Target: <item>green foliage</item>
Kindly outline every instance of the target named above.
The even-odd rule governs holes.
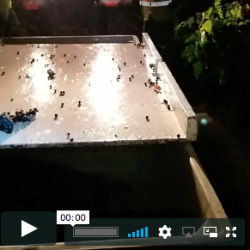
[[[11,0],[0,0],[0,15],[8,16],[8,13],[11,8],[12,4]]]
[[[0,0],[0,38],[3,36],[23,36],[27,35],[25,30],[21,25],[15,13],[15,12],[12,8],[12,1],[10,0]]]
[[[177,40],[182,43],[182,56],[185,68],[193,72],[193,79],[201,82],[217,84],[226,84],[234,82],[242,83],[249,80],[250,54],[250,24],[248,17],[250,8],[248,4],[240,3],[236,1],[234,2],[225,3],[220,0],[215,0],[213,5],[203,12],[197,13],[195,17],[192,17],[176,26],[175,33]]]

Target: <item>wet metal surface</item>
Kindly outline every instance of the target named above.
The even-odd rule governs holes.
[[[195,141],[197,138],[197,131],[198,125],[196,115],[187,100],[167,66],[164,62],[159,62],[158,66],[158,76],[165,80],[163,85],[163,89],[167,97],[167,99],[171,104],[172,108],[174,111],[178,121],[186,136],[187,141]]]
[[[49,146],[55,145],[62,146],[69,143],[76,146],[82,144],[127,144],[150,143],[164,143],[170,141],[186,141],[186,136],[177,119],[174,111],[169,109],[163,102],[166,97],[163,92],[157,94],[154,87],[150,87],[149,79],[155,83],[155,79],[152,75],[152,70],[148,66],[151,60],[150,53],[132,43],[122,44],[61,44],[5,45],[0,47],[0,71],[5,73],[0,78],[0,113],[7,112],[14,113],[17,109],[26,111],[37,107],[38,111],[35,121],[15,125],[14,132],[10,135],[0,131],[0,147],[8,147],[19,146],[26,147]],[[56,74],[50,80],[51,72]],[[160,80],[158,84],[163,87]]]

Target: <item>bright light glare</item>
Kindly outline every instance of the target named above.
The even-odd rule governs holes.
[[[47,69],[49,68],[45,68],[44,65],[49,63],[47,58],[46,57],[42,57],[35,51],[33,51],[31,55],[31,59],[34,58],[38,58],[39,56],[39,60],[34,62],[33,64],[27,64],[29,68],[26,69],[28,73],[27,74],[31,77],[30,82],[28,85],[28,89],[25,91],[29,91],[29,94],[33,102],[45,104],[51,101],[51,97],[47,82],[48,76]]]
[[[90,79],[89,79],[91,86],[89,89],[87,94],[91,104],[96,112],[97,116],[103,120],[101,121],[109,123],[112,119],[112,124],[117,123],[121,124],[123,121],[123,117],[119,117],[118,113],[119,113],[120,102],[121,98],[121,92],[122,84],[114,81],[119,73],[115,68],[115,64],[111,60],[111,56],[109,52],[103,51],[99,51],[95,61],[93,63],[92,71]]]

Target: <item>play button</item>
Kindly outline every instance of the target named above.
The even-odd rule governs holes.
[[[40,246],[47,245],[55,245],[57,241],[57,233],[56,216],[56,212],[3,212],[1,216],[1,241],[2,245],[10,246],[19,245],[17,246],[32,245]]]
[[[26,222],[22,220],[21,223],[21,237],[23,237],[31,233],[36,230],[37,230],[37,228]]]

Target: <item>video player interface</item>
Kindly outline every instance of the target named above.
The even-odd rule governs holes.
[[[245,243],[245,223],[244,219],[195,219],[151,218],[91,218],[91,211],[86,210],[78,211],[71,210],[67,211],[59,210],[55,212],[34,212],[30,211],[22,212],[3,212],[1,215],[1,244],[4,246],[14,246],[35,245],[39,246],[46,245],[54,245],[58,243],[58,233],[63,232],[63,242],[69,246],[144,246],[185,245],[230,246],[243,246]]]

